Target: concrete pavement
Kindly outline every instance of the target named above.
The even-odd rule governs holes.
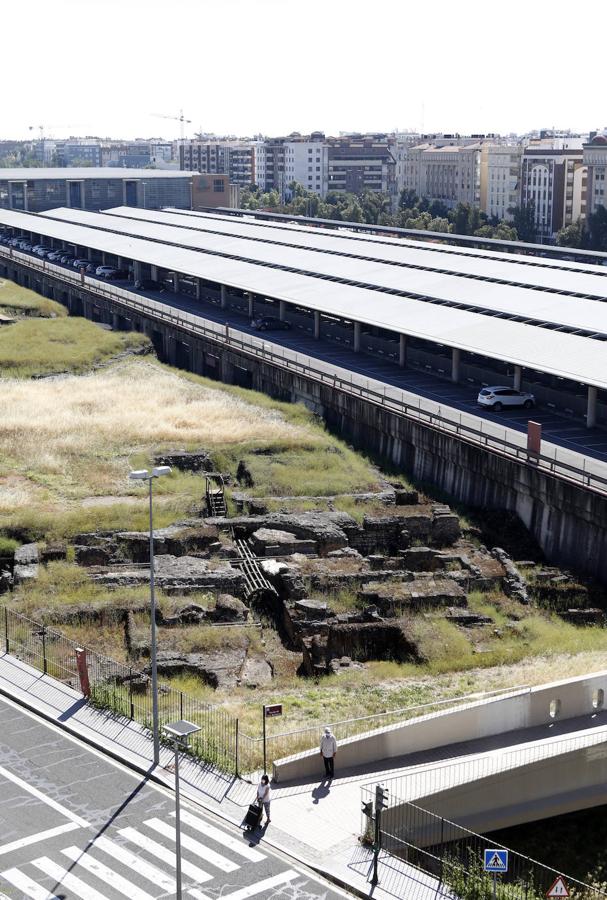
[[[369,888],[370,851],[358,842],[360,823],[360,785],[369,779],[369,771],[350,778],[346,773],[330,788],[320,783],[295,787],[279,786],[274,789],[271,826],[252,841],[288,854],[292,868],[293,860],[307,864],[356,895],[387,900],[404,897],[419,900],[447,897],[435,880],[386,856],[380,861],[380,886]],[[9,721],[19,705],[93,748],[108,754],[140,775],[139,785],[153,783],[173,789],[172,750],[162,747],[160,768],[151,771],[152,738],[142,727],[90,707],[78,693],[11,656],[3,653],[0,657],[0,691]],[[106,794],[107,779],[99,756],[90,771],[94,797],[98,786],[106,802],[101,811],[91,808],[87,778],[80,775],[87,768],[80,758],[84,750],[58,751],[52,739],[32,740],[30,765],[22,760],[20,730],[24,735],[31,727],[15,729],[17,737],[5,769],[24,783],[33,783],[63,807],[50,813],[38,796],[27,800],[41,810],[38,833],[65,826],[83,827],[81,821],[97,827],[129,792],[123,784],[118,795]],[[183,795],[197,806],[216,813],[232,825],[240,825],[247,807],[255,795],[255,786],[184,758],[179,766]],[[172,823],[166,805],[157,801],[163,812],[159,817],[145,802],[134,821],[142,823],[143,839],[121,829],[137,827],[130,823],[119,822],[120,839],[143,854],[149,853],[159,833],[166,838]],[[41,782],[39,759],[41,747],[51,771],[63,763],[66,752],[70,761],[61,791],[44,775]],[[294,878],[275,889],[288,892],[279,895],[296,898],[335,897],[333,892],[312,893]],[[57,849],[63,863],[67,862],[64,850],[74,846],[69,832],[49,835],[49,847]],[[36,872],[51,880],[59,864],[48,855]],[[26,843],[14,852],[27,854],[26,876],[33,879],[31,864],[33,847]],[[3,844],[13,844],[29,837],[13,828]],[[24,787],[13,781],[7,795],[8,809],[14,792]],[[10,868],[20,869],[21,855],[14,856],[10,850]],[[78,785],[86,787],[83,799],[76,799],[72,792]],[[218,897],[205,885],[198,898]],[[222,892],[224,900],[254,895]],[[0,720],[0,744],[6,741],[7,730]],[[65,817],[64,808],[80,818],[77,822]],[[275,896],[273,887],[268,887],[260,896]],[[43,894],[25,893],[19,896],[38,898]],[[261,883],[283,869],[258,879]],[[0,872],[4,869],[0,845]],[[63,897],[82,896],[76,891]],[[84,900],[94,900],[89,893]]]

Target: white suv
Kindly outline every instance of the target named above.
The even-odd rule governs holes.
[[[530,409],[535,406],[535,398],[533,394],[521,391],[505,386],[491,386],[482,388],[477,398],[477,402],[480,406],[491,409],[496,412],[501,410],[505,406],[517,407],[521,406],[526,409]]]

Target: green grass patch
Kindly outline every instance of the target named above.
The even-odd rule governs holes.
[[[62,318],[67,316],[67,309],[59,303],[8,280],[0,279],[0,312],[10,315],[47,318]]]
[[[133,333],[117,333],[108,331],[84,319],[70,317],[50,320],[34,319],[23,320],[0,331],[0,375],[4,378],[29,378],[36,375],[46,375],[61,372],[81,373],[104,360],[128,350],[142,349],[150,345],[145,335]]]

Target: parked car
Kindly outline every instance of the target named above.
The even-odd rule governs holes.
[[[535,406],[535,398],[533,394],[521,391],[505,386],[491,386],[482,388],[477,398],[477,402],[480,406],[491,409],[496,412],[507,406],[514,407],[522,407],[529,409]]]
[[[134,290],[163,290],[163,285],[151,279],[143,278],[135,281],[134,284]]]
[[[38,248],[35,252],[39,257],[43,258],[47,257],[50,252],[52,252],[52,248],[43,246],[39,247]]]
[[[89,260],[82,258],[77,258],[70,264],[76,269],[87,268],[89,264]]]
[[[115,273],[118,271],[115,266],[101,265],[96,268],[95,272],[96,276],[108,278],[111,277],[115,277]]]
[[[63,249],[56,249],[49,253],[47,258],[51,261],[58,262],[64,254],[67,252]]]
[[[259,316],[251,320],[251,327],[257,330],[263,331],[270,330],[291,330],[291,325],[289,322],[281,320],[279,317],[270,315],[265,315],[263,316]]]
[[[62,264],[66,264],[71,265],[71,264],[75,258],[75,256],[71,253],[62,253],[64,254],[60,256],[59,260]]]

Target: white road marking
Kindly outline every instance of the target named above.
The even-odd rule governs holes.
[[[133,828],[128,827],[118,831],[121,835],[143,849],[148,851],[152,855],[176,869],[176,854],[155,841],[140,833]],[[203,882],[211,880],[214,877],[186,860],[182,860],[182,870],[185,875],[197,882]]]
[[[2,872],[2,877],[27,896],[33,900],[59,900],[55,894],[51,894],[48,890],[40,886],[17,868],[13,868]]]
[[[282,873],[275,875],[254,884],[241,888],[229,894],[222,894],[221,900],[246,900],[249,898],[273,889],[288,882],[300,877],[301,873],[291,869]],[[214,899],[195,888],[188,890],[189,894],[198,900],[212,900]]]
[[[54,879],[56,885],[64,886],[83,900],[108,900],[108,898],[59,865],[55,863],[49,858],[44,856],[32,861],[32,864],[44,873]]]
[[[88,823],[83,819],[72,812],[51,798],[46,796],[40,791],[0,765],[0,775],[18,786],[61,814],[65,818],[81,827],[88,827]]]
[[[133,900],[156,900],[153,896],[138,887],[133,883],[77,847],[72,846],[62,850],[63,854],[78,865],[99,878],[113,888]]]
[[[182,847],[189,850],[226,873],[232,872],[240,868],[240,866],[201,843],[182,833],[181,838]],[[168,824],[157,818],[153,818],[143,823],[168,838],[174,843],[176,839],[176,829]]]
[[[258,851],[251,848],[242,842],[232,837],[227,833],[200,819],[182,808],[181,813],[181,819],[183,823],[188,825],[208,837],[212,839],[246,859],[253,862],[257,862],[266,859],[264,855]],[[174,817],[174,811],[169,814]]]
[[[40,841],[46,840],[59,835],[79,828],[80,826],[74,822],[70,822],[63,825],[52,828],[42,832],[19,839],[11,843],[0,846],[0,855],[20,849],[24,847]]]
[[[145,878],[169,893],[174,894],[176,890],[176,885],[173,879],[155,866],[138,857],[122,846],[104,837],[99,837],[93,842],[93,846],[100,849],[115,860],[136,871]]]

